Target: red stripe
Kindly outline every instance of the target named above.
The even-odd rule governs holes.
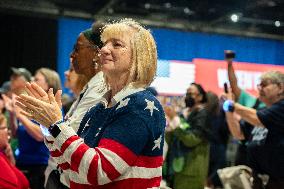
[[[149,179],[135,178],[127,179],[119,181],[118,181],[105,185],[102,186],[102,189],[113,189],[111,188],[120,189],[145,189],[155,187],[159,187],[162,177],[154,177],[156,178]]]
[[[58,157],[62,156],[62,153],[58,150],[57,149],[54,151],[50,151],[50,155],[53,157]]]
[[[82,184],[75,183],[71,181],[70,182],[70,189],[94,189],[94,186]]]
[[[66,140],[62,145],[60,150],[63,154],[64,152],[69,145],[73,142],[81,138],[77,136],[72,136]]]
[[[115,153],[123,159],[128,165],[132,165],[135,160],[137,159],[137,155],[135,154],[129,149],[125,146],[121,144],[116,141],[111,139],[106,139],[104,138],[100,140],[98,147],[100,148],[104,148],[109,150]]]
[[[115,168],[104,156],[100,150],[99,149],[95,151],[99,152],[98,153],[100,157],[101,161],[102,168],[103,170],[107,175],[110,180],[113,180],[117,178],[121,175]]]
[[[154,177],[156,178],[148,179],[128,179],[120,181],[113,182],[109,184],[98,186],[96,187],[88,185],[78,184],[71,181],[70,184],[70,189],[94,189],[92,188],[101,189],[141,189],[145,189],[149,188],[158,187],[160,186],[161,178],[162,177]]]
[[[154,168],[162,166],[163,162],[163,156],[157,156],[153,157],[145,156],[139,156],[132,166],[144,167],[149,168]]]
[[[109,150],[121,157],[128,165],[135,166],[151,168],[154,168],[162,166],[163,162],[163,157],[161,156],[153,156],[155,157],[147,156],[138,156],[135,154],[125,146],[121,144],[114,140],[110,139],[105,139],[105,138],[101,140],[99,144],[99,148],[104,148]]]
[[[58,165],[62,170],[66,170],[70,168],[70,166],[68,162],[66,162]]]
[[[99,185],[98,184],[97,178],[98,166],[98,160],[99,156],[97,153],[92,160],[89,167],[87,176],[88,182],[95,186]]]
[[[71,170],[76,171],[74,172],[78,172],[78,169],[81,161],[85,153],[90,147],[89,147],[85,144],[83,143],[79,145],[75,152],[72,153],[71,158]]]

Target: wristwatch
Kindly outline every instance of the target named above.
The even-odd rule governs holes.
[[[223,110],[226,112],[234,112],[235,108],[234,105],[234,101],[230,100],[226,100],[223,104]]]
[[[48,130],[53,137],[55,138],[60,134],[61,130],[60,126],[58,125],[64,122],[65,121],[61,120],[51,125],[48,129]]]

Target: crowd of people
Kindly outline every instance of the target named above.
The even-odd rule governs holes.
[[[109,23],[95,22],[91,28],[80,33],[70,55],[70,68],[65,73],[65,85],[73,94],[72,99],[62,94],[60,77],[57,72],[48,68],[39,68],[33,76],[26,68],[11,68],[12,73],[9,81],[4,82],[0,90],[1,95],[0,104],[0,188],[45,189],[86,188],[165,188],[184,189],[223,188],[223,181],[217,171],[228,166],[226,156],[228,141],[231,136],[239,142],[234,165],[244,165],[251,169],[251,189],[284,189],[284,131],[282,127],[284,120],[284,73],[275,70],[263,73],[258,86],[259,96],[255,97],[240,88],[234,71],[232,58],[225,58],[228,66],[229,90],[219,96],[211,91],[206,91],[199,83],[191,83],[188,87],[185,96],[172,102],[158,96],[157,91],[150,86],[156,74],[157,66],[157,50],[155,41],[150,31],[131,19],[123,19],[116,22]]]

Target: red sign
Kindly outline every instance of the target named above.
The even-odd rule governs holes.
[[[212,91],[220,95],[224,91],[223,86],[224,82],[227,82],[229,84],[228,80],[227,67],[227,63],[224,61],[204,59],[194,59],[193,62],[195,65],[195,82],[200,84],[208,91]],[[238,79],[238,86],[243,89],[254,95],[257,95],[257,85],[259,82],[260,77],[262,73],[268,71],[272,70],[276,70],[280,71],[284,73],[284,66],[265,64],[260,64],[241,62],[234,62],[233,64],[236,75]]]

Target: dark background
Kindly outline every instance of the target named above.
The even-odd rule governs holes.
[[[57,23],[56,19],[41,18],[25,16],[21,16],[8,14],[4,14],[0,13],[0,21],[1,25],[0,30],[1,52],[0,61],[1,65],[0,78],[0,83],[1,83],[9,79],[11,72],[10,67],[24,67],[31,71],[33,75],[38,68],[44,67],[48,67],[52,69],[56,70],[57,44]]]

